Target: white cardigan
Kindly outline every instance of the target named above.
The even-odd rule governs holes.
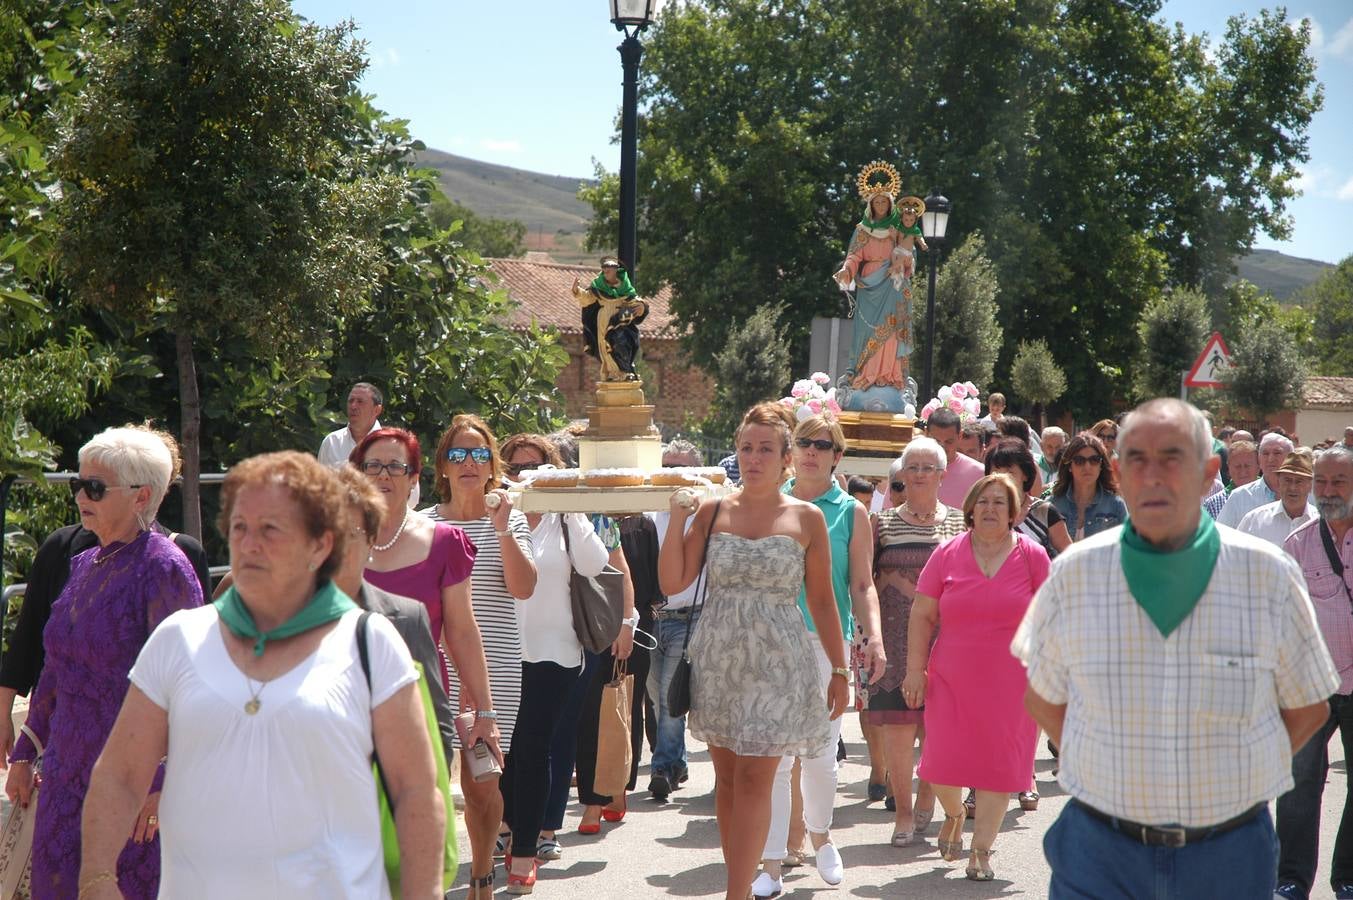
[[[560,514],[544,514],[532,535],[533,554],[538,572],[536,588],[533,594],[518,606],[523,661],[532,663],[549,661],[568,668],[582,665],[583,649],[574,632],[571,602],[570,579],[572,568],[586,576],[595,576],[603,570],[610,556],[587,516],[575,513],[564,516],[568,523],[571,561],[566,557]]]

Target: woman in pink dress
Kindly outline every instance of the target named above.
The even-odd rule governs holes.
[[[966,814],[961,795],[963,785],[976,787],[976,814],[967,877],[982,882],[994,878],[988,859],[1012,792],[1027,790],[1038,730],[1022,704],[1027,682],[1020,663],[1009,652],[1010,643],[1035,592],[1047,577],[1050,562],[1042,546],[1012,529],[1020,508],[1018,489],[1008,475],[994,474],[980,479],[970,490],[962,507],[969,531],[938,546],[921,572],[909,620],[907,674],[901,690],[909,706],[925,703],[926,743],[917,776],[931,783],[947,817],[937,843],[945,860],[954,860],[963,852],[962,829]],[[929,641],[937,626],[941,629],[932,651]]]

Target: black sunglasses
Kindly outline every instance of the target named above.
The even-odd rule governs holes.
[[[143,485],[110,486],[98,478],[83,479],[73,475],[69,480],[69,485],[73,496],[77,496],[82,489],[90,501],[99,502],[106,496],[107,491],[111,488],[137,489]]]
[[[535,462],[516,464],[510,463],[504,464],[504,470],[506,474],[514,476],[518,475],[523,471],[540,468],[545,463]]]
[[[1082,466],[1099,465],[1104,462],[1104,458],[1097,454],[1084,456],[1079,455],[1072,457],[1071,464]]]
[[[492,451],[486,447],[477,447],[475,448],[452,448],[447,451],[446,456],[447,460],[456,464],[464,463],[467,457],[480,464],[487,464],[492,458]]]
[[[904,482],[896,481],[890,481],[890,487],[892,491],[899,493],[905,492],[906,487]]]
[[[833,441],[826,439],[795,438],[795,443],[797,447],[804,449],[812,447],[820,451],[834,451],[836,448]]]

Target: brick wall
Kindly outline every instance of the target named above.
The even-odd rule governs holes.
[[[646,376],[644,387],[646,397],[655,407],[654,422],[668,435],[680,429],[687,419],[701,419],[708,414],[714,388],[713,381],[682,354],[678,341],[649,339],[642,342],[640,369]],[[585,418],[587,405],[595,402],[595,387],[600,373],[598,361],[584,354],[581,334],[566,334],[561,336],[563,345],[570,355],[570,362],[560,373],[556,383],[566,400],[567,414],[572,419]]]

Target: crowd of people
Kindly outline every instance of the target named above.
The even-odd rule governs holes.
[[[1035,811],[1034,751],[1045,732],[1072,800],[1046,834],[1054,897],[1197,896],[1306,898],[1316,874],[1320,804],[1333,731],[1353,748],[1353,433],[1308,449],[1284,432],[1217,431],[1188,403],[1159,399],[1083,431],[1033,430],[994,393],[980,422],[937,409],[879,483],[841,475],[847,440],[837,420],[760,403],[742,417],[726,467],[736,488],[641,516],[522,513],[507,488],[540,468],[577,466],[575,433],[498,435],[478,415],[456,415],[431,454],[436,504],[419,503],[424,451],[412,432],[383,424],[379,389],[362,382],[349,392],[348,425],[325,438],[318,455],[283,451],[242,460],[226,474],[218,525],[229,546],[230,575],[212,588],[201,543],[158,526],[155,515],[179,467],[173,437],[146,427],[109,428],[83,446],[72,488],[81,523],[54,533],[40,549],[16,629],[0,665],[0,708],[32,695],[20,734],[0,720],[10,800],[35,810],[32,897],[441,897],[457,875],[444,763],[459,758],[471,898],[535,892],[539,866],[564,857],[564,814],[575,784],[583,835],[624,819],[648,743],[648,797],[663,803],[688,780],[687,733],[709,746],[728,900],[780,896],[786,867],[812,863],[825,885],[842,884],[847,868],[832,839],[843,716],[854,697],[871,762],[867,798],[893,812],[879,843],[909,847],[940,817],[936,848],[974,881],[991,881],[996,840],[1011,800]],[[574,627],[574,576],[623,583],[620,625],[609,648],[590,649]],[[619,771],[606,771],[597,736],[608,682],[632,673],[630,753]],[[1331,875],[1336,897],[1353,897],[1353,807],[1346,804]],[[698,450],[679,438],[664,446],[664,466],[698,466]]]

